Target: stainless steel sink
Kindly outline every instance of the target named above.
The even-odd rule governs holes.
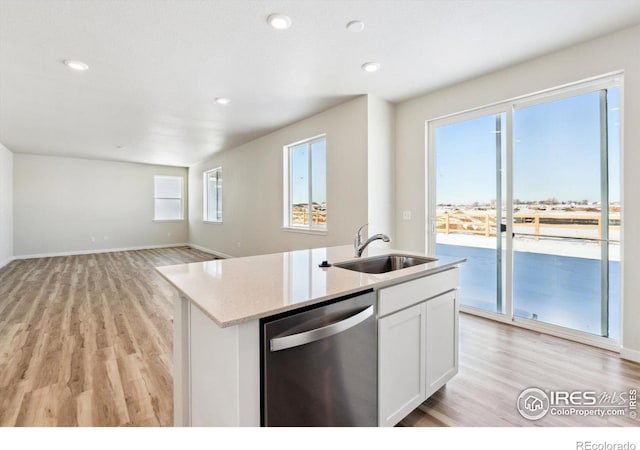
[[[385,273],[436,261],[436,258],[422,257],[418,257],[409,255],[397,254],[390,254],[381,256],[365,258],[360,260],[341,263],[335,263],[333,266],[355,271],[374,274]]]

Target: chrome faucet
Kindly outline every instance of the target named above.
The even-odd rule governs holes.
[[[354,243],[355,257],[360,257],[367,246],[372,242],[376,240],[381,240],[384,242],[390,242],[390,239],[387,235],[379,233],[372,236],[362,242],[362,229],[369,224],[365,224],[358,229],[355,236]]]

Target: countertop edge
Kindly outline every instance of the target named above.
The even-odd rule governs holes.
[[[222,328],[228,327],[230,325],[225,325],[218,320],[215,316],[211,314],[196,301],[187,294],[167,276],[159,269],[167,266],[158,266],[153,268],[178,291],[180,297],[183,297],[187,299],[212,320],[219,326]]]

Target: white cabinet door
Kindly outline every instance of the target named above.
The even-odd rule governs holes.
[[[379,347],[379,426],[393,426],[419,405],[426,399],[425,390],[425,345],[426,307],[424,302],[388,316],[379,319],[378,337]]]
[[[447,383],[458,371],[458,310],[456,290],[426,301],[426,397],[428,397]]]

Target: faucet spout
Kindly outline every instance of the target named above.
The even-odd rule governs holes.
[[[358,229],[355,236],[354,243],[355,257],[361,257],[363,252],[370,243],[377,240],[381,240],[384,242],[390,242],[390,238],[386,235],[381,233],[376,234],[370,237],[363,242],[362,241],[362,229],[369,224],[365,224]]]

